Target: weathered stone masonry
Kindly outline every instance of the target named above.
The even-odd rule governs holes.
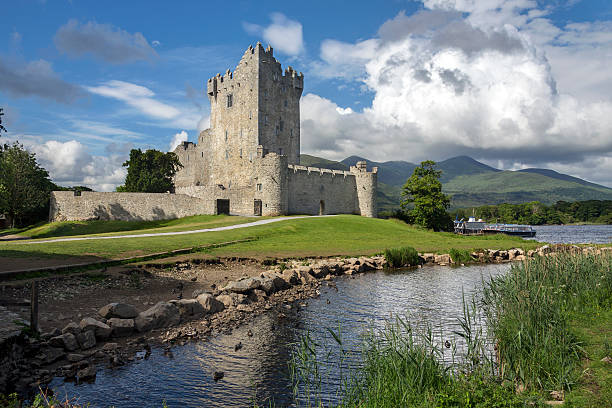
[[[125,204],[132,198],[118,193],[99,193],[100,204],[110,209],[119,205],[125,208],[133,208],[138,215],[131,218],[158,217],[162,214],[190,215],[230,213],[240,215],[327,214],[348,213],[371,217],[376,217],[377,168],[368,173],[365,162],[360,162],[348,171],[341,171],[300,166],[300,116],[299,103],[303,88],[303,75],[289,66],[283,71],[279,62],[274,58],[272,47],[265,49],[258,43],[255,47],[249,46],[233,72],[229,70],[208,80],[206,90],[211,106],[211,127],[201,132],[196,143],[185,142],[174,149],[183,167],[175,176],[176,194],[167,195],[163,205],[157,202],[157,211],[143,209],[146,203]],[[61,206],[52,206],[50,219],[81,219],[96,218],[95,202],[84,210],[82,197],[54,194],[54,200]],[[131,216],[129,212],[105,211],[114,219],[126,219]],[[184,196],[189,196],[200,203],[186,200]],[[177,196],[177,204],[169,203]]]

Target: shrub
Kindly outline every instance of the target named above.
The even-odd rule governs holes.
[[[389,266],[393,267],[414,266],[420,264],[421,262],[420,258],[417,251],[411,247],[401,247],[399,248],[391,248],[385,249],[384,254],[386,260]]]
[[[451,248],[449,252],[451,258],[454,263],[463,264],[469,263],[473,262],[473,258],[471,256],[469,251],[467,250],[461,250],[453,248]]]

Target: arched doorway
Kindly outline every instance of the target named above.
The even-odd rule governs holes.
[[[320,200],[319,213],[319,215],[324,215],[325,213],[325,204],[324,200]]]

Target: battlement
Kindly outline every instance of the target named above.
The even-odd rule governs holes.
[[[305,166],[299,165],[288,165],[288,168],[295,173],[300,172],[307,172],[308,174],[313,173],[319,173],[320,175],[329,174],[333,176],[337,175],[341,175],[345,177],[348,176],[353,176],[355,175],[348,171],[339,170],[335,170],[322,168]]]
[[[354,165],[356,166],[350,166],[350,172],[353,173],[371,173],[376,174],[378,171],[378,167],[372,167],[372,171],[370,172],[367,171],[367,162],[365,161],[359,161]]]

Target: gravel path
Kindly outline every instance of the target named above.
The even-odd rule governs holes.
[[[19,244],[34,244],[56,242],[63,242],[74,241],[91,240],[114,239],[147,237],[164,236],[183,235],[207,232],[212,232],[236,229],[268,224],[286,220],[291,220],[303,218],[311,218],[328,217],[334,215],[325,215],[321,216],[307,216],[283,217],[260,220],[252,222],[221,227],[182,231],[135,234],[124,235],[106,236],[76,237],[51,239],[47,240],[39,240],[24,242],[19,242]]]

